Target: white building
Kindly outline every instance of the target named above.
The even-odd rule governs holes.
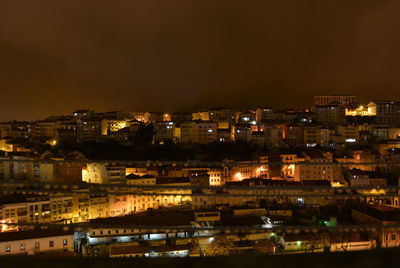
[[[45,230],[34,230],[14,232],[10,232],[0,233],[0,255],[9,255],[24,254],[31,255],[46,252],[72,252],[74,249],[74,231],[66,231],[51,229]]]

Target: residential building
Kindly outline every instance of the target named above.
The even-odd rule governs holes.
[[[74,231],[65,231],[58,229],[51,229],[41,230],[32,230],[13,232],[0,233],[0,255],[27,255],[60,253],[71,256],[74,250]]]

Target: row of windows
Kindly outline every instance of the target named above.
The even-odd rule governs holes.
[[[391,234],[390,236],[390,240],[394,241],[397,240],[397,234]],[[389,240],[389,235],[386,235],[385,238],[385,240]]]
[[[20,246],[20,251],[25,253],[26,247],[25,243],[21,243]],[[6,245],[5,248],[5,252],[7,253],[11,252],[11,245]],[[35,250],[40,250],[40,242],[35,242]],[[54,248],[54,241],[52,240],[50,241],[49,242],[49,248]],[[63,239],[63,245],[64,247],[68,245],[68,241],[67,239]]]
[[[105,233],[103,230],[99,230],[101,231],[97,232],[97,234],[100,234],[101,235]],[[122,233],[126,234],[125,233],[129,232],[129,229],[128,232],[125,228],[122,232]],[[115,234],[119,234],[119,230],[118,229],[114,231]],[[109,230],[108,229],[107,234],[112,234],[112,232],[113,231]],[[96,235],[96,233],[96,231],[92,231],[92,235]],[[135,231],[132,229],[131,228],[130,233],[132,233]]]

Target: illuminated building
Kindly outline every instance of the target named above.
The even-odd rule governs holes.
[[[376,104],[372,102],[370,102],[367,106],[363,106],[363,105],[353,108],[346,108],[345,112],[346,116],[376,116]]]
[[[369,150],[354,150],[353,153],[352,157],[338,158],[334,159],[340,163],[346,163],[346,166],[348,169],[359,168],[365,171],[373,171],[376,169],[377,165],[373,164],[368,164],[366,165],[362,163],[373,163],[377,161],[378,160],[376,155]]]
[[[3,201],[0,205],[0,232],[16,231],[22,228],[14,225],[7,225],[3,223],[25,223],[28,221],[27,216],[27,205],[24,199],[15,199],[7,201]]]
[[[110,257],[188,257],[192,245],[186,244],[188,245],[164,246],[155,246],[151,247],[135,246],[128,246],[124,245],[116,246],[112,246],[110,250]]]
[[[207,170],[197,169],[195,170],[191,170],[189,174],[190,184],[193,186],[210,186],[210,175],[208,171]]]
[[[139,166],[129,166],[127,167],[126,168],[126,176],[128,176],[131,174],[142,176],[149,175],[153,177],[159,176],[159,171],[158,169],[153,167]]]
[[[241,161],[236,164],[230,171],[231,175],[231,181],[239,181],[250,178],[267,178],[269,173],[268,166],[268,159],[267,157],[263,157],[258,161]]]
[[[109,214],[111,217],[118,216],[123,216],[128,214],[128,200],[127,202],[128,197],[125,195],[113,195],[109,197]]]
[[[0,122],[0,137],[21,138],[27,138],[30,136],[31,126],[31,122],[17,121],[12,121],[10,122]]]
[[[387,127],[381,126],[375,126],[372,130],[373,137],[379,140],[395,140],[400,138],[400,128],[396,128],[385,126]]]
[[[48,182],[52,182],[56,180],[55,179],[57,175],[57,169],[55,164],[51,163],[45,163],[41,162],[37,161],[39,162],[30,162],[28,163],[29,171],[29,178],[34,181]]]
[[[204,144],[211,143],[217,141],[217,123],[212,122],[198,121],[191,121],[189,122],[185,122],[180,125],[180,142],[185,143],[193,143]]]
[[[227,121],[219,121],[217,122],[218,126],[218,130],[226,130],[230,129],[230,123]]]
[[[257,125],[256,116],[256,114],[250,111],[246,111],[248,112],[240,112],[237,119],[237,122],[240,123],[248,124]]]
[[[327,95],[323,96],[314,96],[314,106],[322,106],[329,105],[334,102],[335,102],[342,106],[348,106],[352,104],[357,102],[357,98],[356,96],[344,95]]]
[[[56,129],[56,131],[55,140],[57,144],[65,144],[63,143],[74,144],[77,140],[77,129],[76,124],[74,127],[68,128],[62,128]]]
[[[372,103],[376,105],[376,114],[375,123],[381,125],[396,126],[394,127],[400,126],[400,102],[394,101],[373,101]]]
[[[343,144],[347,143],[348,144],[357,144],[359,141],[359,131],[356,125],[339,125],[337,126],[336,127],[336,136],[334,137],[335,143]]]
[[[290,203],[295,204],[301,203],[303,204],[323,206],[324,205],[333,205],[333,197],[320,197],[321,191],[305,190],[299,187],[293,187],[302,185],[309,186],[328,186],[331,184],[327,181],[323,181],[319,180],[315,181],[299,182],[293,181],[250,178],[239,181],[227,182],[224,190],[206,190],[203,191],[201,196],[193,196],[192,201],[192,209],[208,209],[220,206],[239,206],[250,206],[259,207],[268,203],[286,204]],[[331,196],[334,190],[333,188],[322,191]],[[251,189],[246,189],[246,186],[254,187]],[[280,186],[279,188],[273,188],[273,186]],[[218,193],[218,195],[212,195],[218,192]],[[252,194],[258,196],[251,196]],[[282,186],[288,186],[287,188]],[[304,193],[306,196],[302,196]]]
[[[37,139],[54,139],[56,135],[56,123],[52,120],[39,120],[41,121],[37,121],[32,125],[31,130],[31,136]]]
[[[47,198],[34,198],[36,199],[28,200],[27,205],[27,221],[30,223],[47,223],[51,221],[50,208],[50,200]]]
[[[328,105],[319,106],[315,106],[315,113],[316,121],[322,124],[329,125],[333,125],[343,123],[345,122],[345,109],[343,106],[338,103],[332,103]]]
[[[341,170],[341,166],[332,164],[334,163],[332,154],[328,152],[324,153],[319,151],[314,151],[310,150],[303,153],[304,155],[304,161],[299,161],[295,166],[295,174],[294,178],[296,181],[313,180],[326,180],[330,182],[343,182],[343,176]]]
[[[73,196],[65,196],[57,197],[55,196],[50,198],[50,209],[51,221],[54,222],[70,223],[72,222],[78,208],[76,202],[74,202],[74,200]]]
[[[104,135],[108,135],[112,132],[115,132],[127,126],[127,121],[125,120],[117,120],[103,119],[101,122],[101,134]]]
[[[192,113],[192,120],[194,121],[198,120],[205,121],[209,121],[210,119],[209,112],[205,111],[202,111],[198,112]]]
[[[377,150],[380,155],[390,155],[390,153],[396,150],[399,150],[400,148],[400,140],[398,139],[396,140],[389,140],[383,141],[379,143],[375,143],[374,146],[375,150]]]
[[[349,177],[350,185],[353,186],[377,187],[386,186],[386,178],[384,178],[384,175],[376,171],[370,171],[353,168],[348,171],[349,173]]]
[[[188,122],[192,121],[192,113],[184,112],[173,112],[175,113],[171,113],[168,121],[172,121],[177,124],[180,124],[184,122]]]
[[[162,117],[163,121],[172,121],[171,118],[172,120],[171,114],[167,113],[164,113]]]
[[[55,123],[55,139],[57,143],[75,143],[77,140],[77,122],[75,121],[73,116],[62,116],[58,117],[50,117]]]
[[[67,231],[56,229],[48,229],[44,230],[31,230],[7,233],[0,233],[0,255],[32,255],[47,252],[47,253],[54,252],[68,256],[68,252],[72,252],[74,249],[74,230]]]
[[[282,154],[281,156],[280,154],[281,161],[283,164],[281,170],[281,176],[287,178],[293,178],[295,175],[295,165],[299,160],[296,154]]]
[[[148,112],[131,112],[133,113],[129,113],[133,116],[134,120],[136,120],[143,123],[149,123],[152,119],[152,114]]]
[[[126,176],[126,181],[127,185],[155,185],[156,183],[156,177],[151,175],[141,175],[143,176],[132,174],[130,174]]]
[[[235,111],[229,108],[215,108],[209,110],[209,115],[210,121],[217,122],[227,122],[230,124],[236,122],[236,118]]]
[[[0,138],[0,149],[1,151],[10,152],[30,152],[31,150],[26,148],[17,142],[12,139],[8,137],[2,137],[4,138]]]
[[[29,167],[31,163],[22,161],[30,159],[26,153],[12,152],[0,152],[4,156],[0,156],[0,163],[0,178],[7,180],[25,180],[30,177]],[[18,161],[12,161],[16,159]]]
[[[173,136],[175,141],[180,142],[181,138],[181,128],[179,127],[174,127],[173,129],[174,133],[173,131]]]
[[[165,121],[163,122],[157,122],[153,123],[154,129],[155,131],[154,140],[157,144],[158,143],[166,141],[173,141],[174,139],[174,129],[175,127],[173,122],[169,121]]]
[[[258,123],[263,122],[268,122],[273,120],[273,112],[271,108],[267,107],[261,107],[257,108],[255,113],[256,115],[256,120]]]
[[[81,120],[77,120],[77,141],[80,142],[91,141],[95,141],[101,137],[101,121],[94,119],[85,119]]]
[[[89,219],[93,219],[100,218],[109,217],[109,196],[105,195],[91,195],[89,200],[89,204],[88,209]]]
[[[251,125],[247,123],[241,123],[233,126],[232,126],[231,130],[231,134],[233,138],[232,140],[237,141],[250,142],[251,138]]]
[[[84,165],[80,163],[69,162],[59,161],[56,165],[56,170],[57,174],[55,178],[54,179],[55,182],[70,182],[68,183],[77,182],[82,182],[82,168]],[[66,160],[86,160],[86,158],[81,158],[78,153],[78,155],[74,158],[69,158]]]
[[[218,128],[217,131],[217,141],[220,142],[229,142],[233,141],[232,137],[232,133],[230,129],[222,129]]]
[[[305,233],[299,234],[286,234],[281,238],[279,243],[282,243],[283,247],[285,251],[317,252],[323,252],[325,248],[329,248],[330,252],[351,251],[370,250],[376,248],[376,240],[364,236],[357,232],[351,232],[349,233],[345,233],[340,235],[331,233],[324,233],[320,234],[318,239],[316,239],[315,234],[309,234]]]
[[[82,181],[87,183],[110,184],[121,184],[125,183],[125,179],[126,173],[125,167],[108,165],[97,163],[88,163],[86,166],[82,168]]]
[[[102,134],[102,130],[101,121],[104,118],[99,118],[99,116],[95,114],[93,110],[78,110],[73,112],[73,120],[76,124],[76,128],[77,142],[94,141],[100,138]]]
[[[329,146],[331,139],[329,129],[317,127],[304,127],[303,130],[303,145],[307,147],[314,147],[317,145],[321,145],[327,147]]]
[[[226,177],[224,173],[225,173],[227,168],[217,167],[209,167],[205,168],[183,168],[182,171],[182,176],[190,176],[191,172],[198,173],[203,173],[205,172],[208,173],[203,175],[207,176],[208,174],[209,180],[209,186],[221,186],[224,184]]]

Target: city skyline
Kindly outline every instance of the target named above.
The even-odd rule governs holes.
[[[254,112],[258,109],[267,108],[274,112],[288,112],[292,111],[297,112],[315,112],[314,109],[324,105],[336,105],[335,101],[329,101],[330,96],[333,100],[335,98],[348,97],[355,100],[347,103],[340,103],[346,107],[351,109],[355,113],[355,109],[364,109],[372,102],[386,102],[399,103],[399,100],[387,100],[376,98],[377,99],[366,100],[364,96],[329,94],[327,95],[319,95],[311,97],[307,105],[303,104],[293,107],[279,107],[275,104],[270,103],[262,105],[240,106],[228,106],[218,105],[201,107],[197,109],[196,106],[189,108],[186,110],[149,110],[143,109],[141,110],[133,108],[129,110],[118,109],[110,110],[96,110],[89,107],[82,107],[65,112],[67,113],[57,114],[53,113],[49,114],[45,114],[40,118],[31,118],[27,115],[23,116],[20,118],[13,118],[2,120],[0,117],[0,122],[15,121],[32,121],[45,120],[49,118],[63,116],[73,116],[75,111],[89,111],[100,114],[105,113],[125,112],[128,113],[172,114],[177,114],[181,113],[190,114],[204,112],[209,112],[226,109],[230,110],[233,112],[244,112],[248,111]],[[326,98],[325,103],[320,103],[314,99],[319,98]],[[351,114],[346,112],[346,116],[354,116],[355,114]]]
[[[178,262],[171,259],[169,264],[180,266],[210,266],[235,268],[243,259],[255,267],[263,263],[290,264],[290,256],[298,253],[297,266],[321,266],[320,258],[335,257],[334,266],[364,266],[367,262],[377,264],[377,254],[394,260],[400,248],[400,79],[397,71],[400,54],[400,1],[348,0],[213,1],[205,0],[35,0],[2,0],[0,11],[0,265],[40,267],[55,266],[115,266],[159,266],[165,258],[192,258]],[[160,258],[161,262],[144,260],[146,258]]]

